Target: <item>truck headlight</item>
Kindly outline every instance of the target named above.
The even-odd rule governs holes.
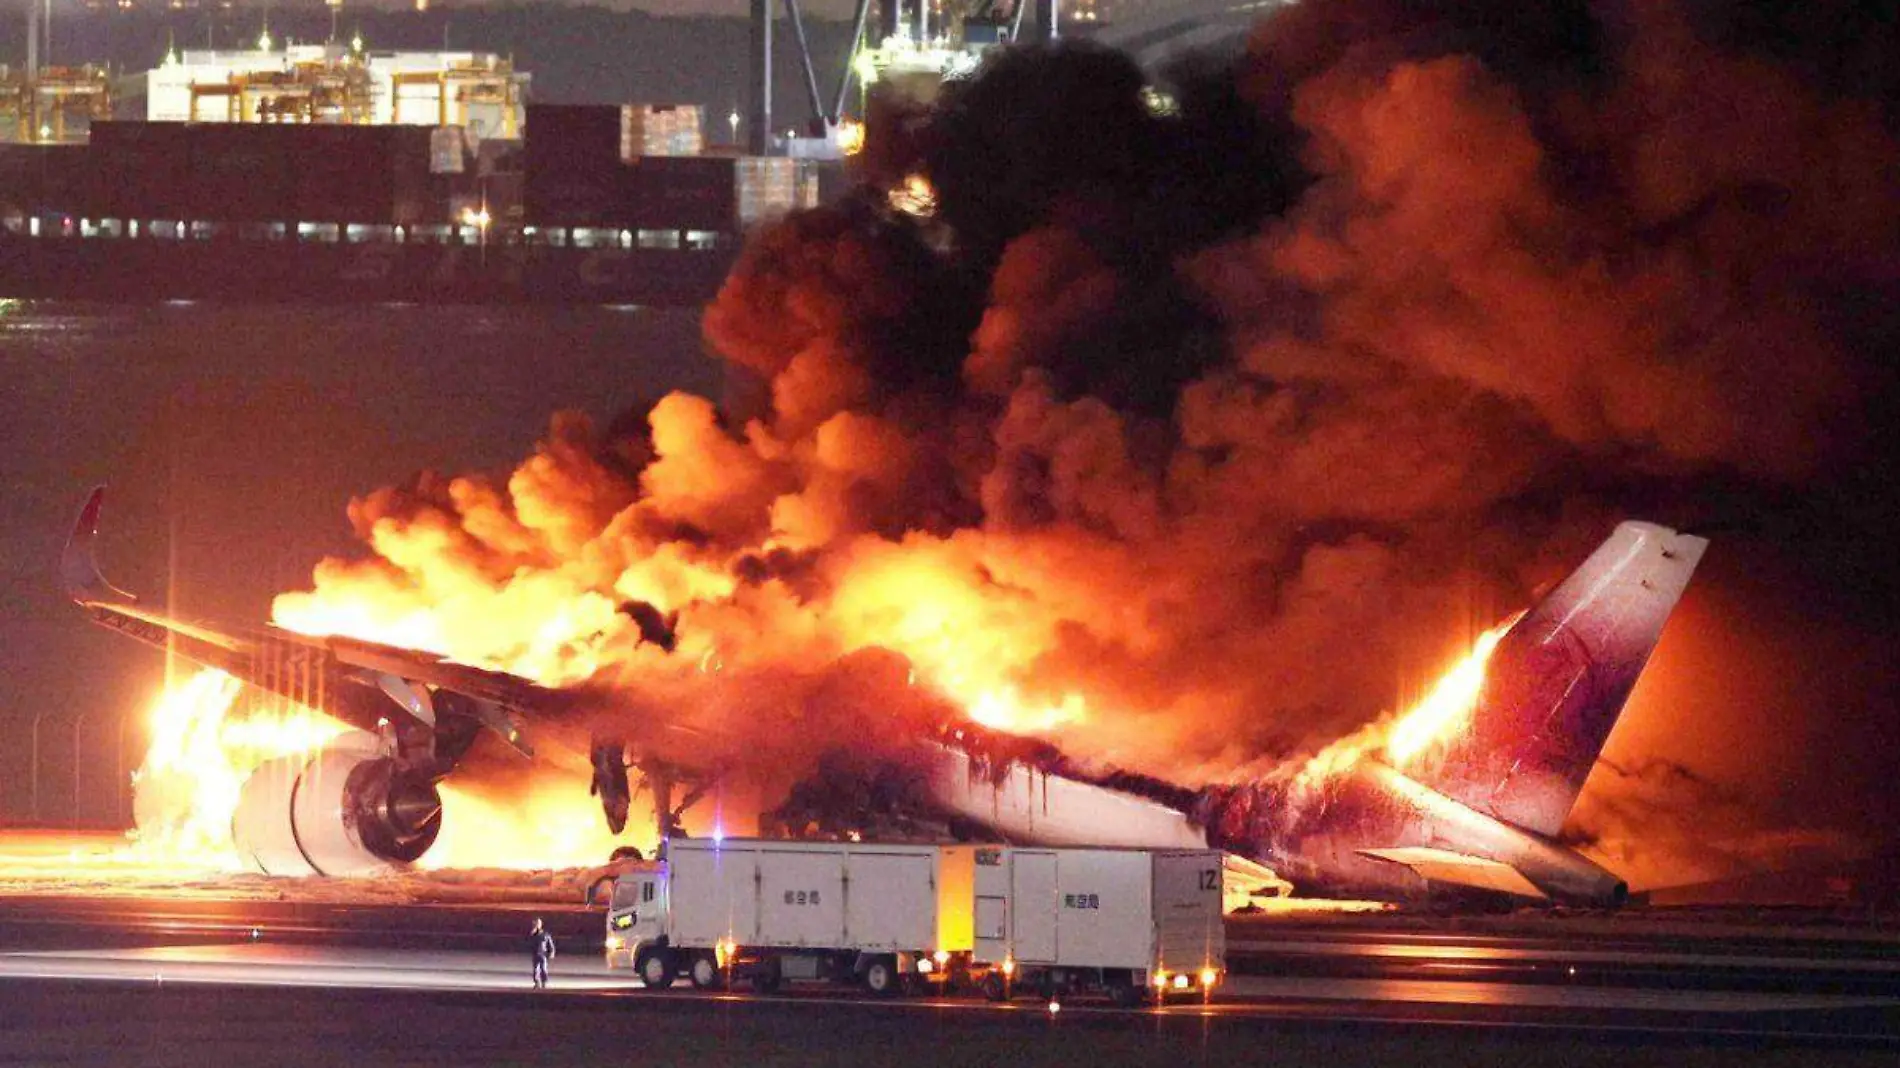
[[[933,962],[928,958],[919,958],[916,963],[917,971],[921,974],[930,974],[934,968]]]
[[[1202,969],[1199,976],[1202,987],[1212,987],[1217,980],[1218,974],[1215,969],[1210,967]]]
[[[624,947],[624,941],[621,937],[614,935],[607,938],[605,942],[606,949],[609,951],[618,951]]]
[[[1172,984],[1175,989],[1186,989],[1190,984],[1190,978],[1184,973],[1177,974],[1172,977]]]

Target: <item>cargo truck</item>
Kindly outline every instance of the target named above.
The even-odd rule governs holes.
[[[996,847],[979,849],[975,855],[973,955],[969,973],[993,1001],[1025,993],[1053,999],[1077,993],[1099,993],[1127,1006],[1186,992],[1205,996],[1223,978],[1225,942],[1222,906],[1222,853],[1209,850],[1166,850]]]
[[[979,988],[996,1000],[1027,993],[1050,997],[1098,992],[1126,1005],[1179,992],[1208,993],[1220,979],[1224,965],[1220,852],[1202,850],[1040,849],[991,846],[673,839],[657,861],[635,861],[616,878],[607,916],[606,964],[636,970],[648,989],[665,989],[683,974],[701,989],[721,989],[737,979],[764,993],[797,979],[858,983],[874,993]]]
[[[774,992],[788,979],[857,982],[876,995],[889,995],[944,982],[952,964],[966,963],[971,952],[974,846],[676,838],[667,843],[659,860],[635,863],[616,879],[607,918],[606,964],[636,969],[647,989],[665,989],[683,974],[699,989],[719,989],[738,979],[760,992]]]

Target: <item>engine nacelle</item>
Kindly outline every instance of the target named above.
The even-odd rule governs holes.
[[[423,855],[435,841],[441,826],[441,799],[432,781],[401,770],[376,735],[352,731],[313,753],[278,758],[261,764],[244,784],[232,821],[232,836],[239,853],[264,874],[351,876],[401,870]]]

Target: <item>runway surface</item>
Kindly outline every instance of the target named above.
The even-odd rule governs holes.
[[[1136,1012],[1073,998],[1053,1013],[1039,1000],[995,1006],[976,999],[876,999],[852,988],[812,987],[784,997],[643,990],[630,975],[600,965],[600,913],[538,906],[562,944],[550,992],[528,990],[524,909],[242,902],[0,898],[0,1064],[100,1060],[115,1046],[139,1064],[637,1064],[1110,1064],[1253,1063],[1339,1065],[1380,1063],[1731,1064],[1742,1051],[1750,1063],[1893,1064],[1900,1060],[1900,956],[1886,937],[1654,933],[1638,924],[1607,932],[1420,931],[1382,922],[1344,925],[1230,924],[1230,977],[1214,998]]]

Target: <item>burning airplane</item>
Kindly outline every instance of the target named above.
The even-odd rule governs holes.
[[[1340,742],[1301,764],[1246,781],[1189,787],[1137,775],[1109,774],[1068,761],[1055,746],[982,727],[974,718],[900,725],[914,734],[864,760],[825,761],[763,820],[791,834],[940,833],[1032,843],[1171,847],[1212,845],[1269,864],[1304,888],[1392,899],[1449,888],[1559,903],[1618,905],[1628,893],[1623,880],[1557,841],[1558,832],[1708,543],[1652,523],[1626,522],[1532,610],[1488,635],[1416,708]],[[246,863],[268,873],[349,875],[389,870],[420,861],[442,831],[442,787],[484,733],[523,760],[533,759],[536,728],[580,721],[615,725],[590,728],[591,786],[614,834],[626,827],[638,792],[649,791],[659,832],[678,834],[683,812],[713,788],[749,742],[681,716],[589,716],[607,697],[585,686],[555,687],[420,651],[356,639],[272,629],[246,633],[170,618],[105,582],[93,555],[104,490],[95,491],[82,510],[61,564],[72,599],[97,623],[218,670],[254,687],[327,714],[346,728],[323,744],[263,761],[241,786],[230,833]],[[676,620],[636,606],[641,640],[672,653]]]

